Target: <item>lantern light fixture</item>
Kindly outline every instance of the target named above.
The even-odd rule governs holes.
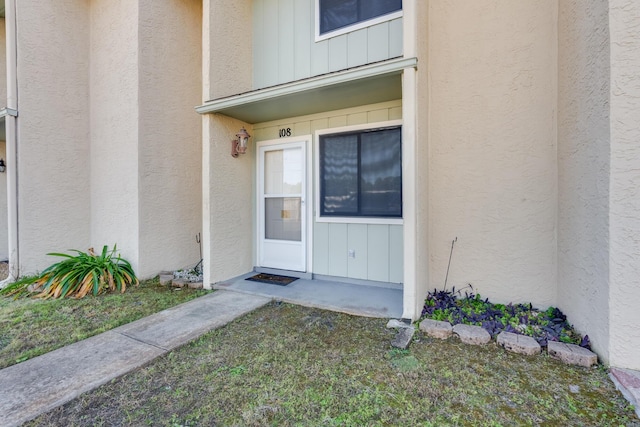
[[[232,149],[231,153],[232,157],[237,158],[241,154],[246,154],[248,140],[250,137],[250,135],[243,126],[240,131],[236,135],[237,139],[231,141],[232,145]]]
[[[0,173],[4,173],[6,170],[6,165],[4,159],[0,158]]]

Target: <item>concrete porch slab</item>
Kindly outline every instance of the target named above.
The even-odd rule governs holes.
[[[214,289],[222,289],[266,297],[285,302],[360,316],[382,318],[401,318],[403,311],[403,290],[395,289],[325,280],[309,279],[299,279],[286,286],[273,285],[244,280],[256,274],[252,272],[214,285]]]

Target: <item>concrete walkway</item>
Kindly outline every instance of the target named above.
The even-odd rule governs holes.
[[[0,425],[5,426],[17,426],[69,401],[80,395],[140,367],[213,329],[220,327],[241,316],[270,302],[270,298],[233,292],[219,291],[213,293],[65,347],[7,368],[0,370]]]

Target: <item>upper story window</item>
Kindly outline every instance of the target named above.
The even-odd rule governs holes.
[[[320,40],[342,34],[402,16],[402,0],[316,0],[317,19],[316,40]]]

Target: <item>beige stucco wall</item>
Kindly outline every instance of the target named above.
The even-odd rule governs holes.
[[[90,205],[88,147],[89,123],[88,117],[89,35],[88,0],[58,0],[54,1],[20,0],[17,4],[18,23],[17,27],[18,69],[19,117],[17,122],[19,154],[18,208],[20,261],[23,273],[35,272],[49,265],[53,259],[44,255],[49,252],[74,248],[86,250],[89,244],[89,215]]]
[[[91,95],[91,152],[91,242],[97,248],[107,245],[112,246],[116,244],[124,257],[130,260],[137,271],[139,265],[138,248],[139,224],[139,166],[138,140],[139,132],[139,95],[138,2],[129,0],[91,0],[91,62],[90,73]]]
[[[6,173],[0,173],[0,261],[8,260],[8,215],[7,196],[7,177]],[[0,157],[6,161],[6,141],[0,141]]]
[[[254,130],[249,125],[222,115],[210,114],[202,116],[202,181],[203,255],[204,283],[207,288],[213,283],[233,277],[251,270],[253,266],[252,258],[253,248],[253,218],[252,214],[253,172],[255,161],[255,147],[252,140],[246,154],[235,159],[230,156],[230,142],[243,125],[251,135]],[[203,0],[203,88],[202,95],[203,101],[242,92],[251,89],[251,42],[252,36],[250,26],[245,26],[245,31],[238,31],[238,23],[251,16],[251,2],[247,0],[230,2]]]
[[[195,264],[200,260],[199,247],[194,237],[202,228],[201,168],[202,140],[201,118],[193,109],[201,102],[202,78],[202,0],[144,0],[140,2],[139,79],[139,185],[139,274],[143,276],[154,275],[165,269],[172,270]]]
[[[556,121],[557,99],[557,2],[553,0],[481,0],[469,2],[434,0],[430,2],[429,58],[431,77],[429,153],[430,235],[430,287],[443,288],[452,240],[457,237],[447,286],[461,287],[470,282],[477,292],[497,302],[528,301],[540,307],[556,303],[557,266],[556,261],[557,199]]]
[[[610,137],[609,114],[609,44],[608,3],[597,0],[570,0],[559,2],[559,48],[558,185],[559,214],[558,235],[558,305],[581,333],[589,335],[594,349],[603,361],[608,362],[609,340],[609,148]]]
[[[7,87],[6,80],[7,74],[6,63],[7,65],[6,56],[6,30],[5,19],[3,16],[0,20],[0,109],[6,106],[7,91]]]
[[[200,118],[192,108],[201,102],[201,43],[202,13],[201,2],[194,0],[174,0],[162,2],[147,0],[132,1],[126,0],[115,1],[95,0],[91,9],[91,95],[92,241],[97,246],[117,244],[123,256],[129,259],[141,278],[150,277],[165,269],[171,270],[194,265],[199,261],[199,248],[194,236],[201,230],[201,137]]]
[[[255,155],[255,147],[252,140],[246,154],[234,159],[230,154],[231,146],[230,141],[243,125],[250,134],[254,133],[252,127],[240,121],[225,116],[212,114],[203,116],[203,236],[204,280],[205,286],[240,275],[252,270],[253,266],[253,198]]]
[[[212,0],[203,0],[203,101],[241,93],[251,90],[252,86],[252,29],[251,25],[252,7],[252,0],[236,0],[232,1]]]
[[[640,370],[640,311],[637,306],[640,299],[640,167],[640,109],[637,104],[640,97],[640,57],[638,53],[640,49],[640,3],[632,0],[610,0],[611,82],[610,100],[611,104],[610,199],[609,303],[610,323],[610,365]]]
[[[8,260],[8,229],[7,180],[6,173],[0,173],[0,260]],[[0,17],[0,107],[5,107],[7,103],[6,50],[6,38],[5,19]],[[0,132],[0,157],[7,162],[6,152],[6,148],[4,132],[4,123],[1,123],[3,132]]]

